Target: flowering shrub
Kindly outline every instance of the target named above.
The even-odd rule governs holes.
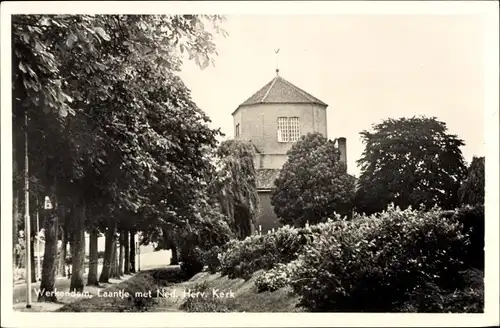
[[[351,221],[330,221],[321,226],[322,233],[316,236],[313,243],[307,245],[296,266],[290,270],[291,284],[295,291],[302,296],[302,305],[313,311],[390,311],[407,300],[413,291],[425,285],[432,283],[444,289],[460,286],[460,269],[464,267],[460,257],[468,240],[462,233],[462,227],[459,222],[443,219],[441,210],[433,209],[428,212],[417,211],[410,209],[403,211],[390,206],[387,211],[367,217],[357,217]]]
[[[255,284],[259,292],[268,291],[274,291],[289,285],[291,277],[291,273],[299,261],[300,260],[295,260],[287,264],[279,263],[272,269],[266,272],[261,275],[256,279]]]
[[[230,241],[226,246],[227,251],[222,254],[220,258],[221,268],[221,273],[231,278],[238,277],[248,279],[254,272],[262,269],[267,270],[271,269],[275,264],[284,263],[288,263],[297,258],[304,246],[311,241],[312,232],[294,228],[285,225],[273,233],[261,235],[252,235],[241,241],[235,240]]]
[[[258,270],[258,267],[264,266],[264,263],[267,259],[265,255],[266,253],[271,254],[273,249],[269,242],[269,238],[265,238],[267,235],[252,235],[241,241],[235,240],[230,241],[227,246],[227,251],[220,257],[222,275],[228,275],[229,278],[235,278],[240,277],[246,279],[250,277],[252,273]],[[261,259],[258,254],[263,254]]]
[[[259,276],[256,280],[255,283],[259,292],[266,291],[274,291],[283,287],[287,285],[289,281],[289,276],[287,270],[287,265],[279,263],[272,269]]]

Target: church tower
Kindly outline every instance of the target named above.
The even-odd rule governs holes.
[[[327,132],[326,111],[328,105],[281,77],[278,69],[275,78],[273,79],[244,102],[232,113],[234,122],[235,138],[247,140],[251,140],[259,154],[256,159],[255,165],[256,169],[280,169],[286,161],[286,154],[294,142],[298,140],[301,136],[311,132],[319,132],[326,136]]]
[[[317,131],[327,137],[327,104],[291,83],[279,75],[280,70],[276,69],[276,76],[269,82],[244,102],[232,113],[234,125],[235,139],[250,140],[255,147],[256,155],[254,162],[257,173],[257,186],[260,199],[260,214],[256,224],[261,226],[263,232],[279,226],[278,220],[270,203],[270,194],[280,170],[287,159],[286,153],[301,136]],[[341,152],[345,155],[345,139],[343,139]]]

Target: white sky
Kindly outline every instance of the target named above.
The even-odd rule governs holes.
[[[437,15],[330,15],[317,16],[283,15],[236,16],[227,16],[223,27],[229,34],[226,38],[216,37],[217,55],[215,66],[202,71],[190,61],[185,64],[181,76],[192,92],[193,99],[212,119],[214,127],[220,127],[227,137],[233,137],[232,112],[240,104],[275,76],[275,48],[280,48],[279,61],[280,75],[328,104],[328,138],[347,137],[348,170],[352,174],[360,174],[355,162],[359,158],[364,148],[358,133],[389,117],[410,117],[414,115],[435,116],[447,123],[449,132],[459,135],[467,144],[462,149],[466,161],[470,162],[473,155],[484,156],[484,86],[482,24],[479,16]]]

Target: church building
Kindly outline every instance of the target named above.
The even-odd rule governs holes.
[[[301,136],[309,133],[318,132],[327,137],[327,104],[281,77],[277,68],[276,75],[273,79],[245,101],[232,113],[234,125],[234,138],[251,141],[254,145],[256,154],[254,162],[257,173],[257,185],[260,202],[260,212],[257,222],[257,230],[260,225],[263,232],[279,227],[279,222],[270,201],[271,190],[274,186],[274,182],[287,159],[286,153]],[[345,138],[337,138],[338,144],[341,155],[341,160],[346,161],[346,145]]]

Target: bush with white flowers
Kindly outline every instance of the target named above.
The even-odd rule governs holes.
[[[247,279],[255,272],[262,269],[267,270],[272,269],[274,265],[281,263],[288,263],[297,258],[302,251],[305,245],[311,242],[313,233],[310,228],[308,231],[287,226],[283,226],[272,233],[261,235],[252,235],[241,241],[235,240],[230,241],[225,247],[226,251],[220,256],[220,261],[221,273],[231,278],[237,277]]]
[[[431,282],[443,288],[453,288],[460,285],[460,270],[464,268],[461,256],[468,239],[462,234],[462,225],[455,220],[447,220],[442,218],[442,211],[436,209],[426,212],[409,209],[404,211],[390,206],[387,211],[367,217],[358,217],[351,221],[334,221],[322,225],[322,233],[315,238],[314,243],[307,245],[291,275],[291,285],[302,298],[302,305],[312,311],[389,311],[407,301],[410,293],[425,283]]]

